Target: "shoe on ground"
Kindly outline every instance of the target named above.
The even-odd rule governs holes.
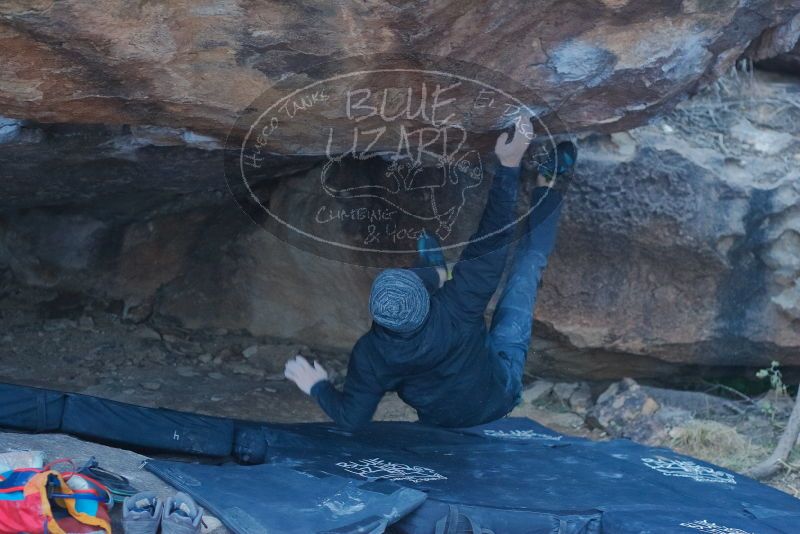
[[[162,519],[162,513],[163,503],[153,492],[141,492],[124,499],[122,513],[122,523],[125,534],[154,534],[157,532]]]
[[[161,529],[162,534],[195,534],[200,533],[202,518],[204,510],[196,504],[192,498],[184,493],[179,492],[166,500],[164,507],[161,525]]]

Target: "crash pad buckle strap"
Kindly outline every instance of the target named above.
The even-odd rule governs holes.
[[[448,514],[437,522],[435,526],[435,534],[452,534],[456,531],[458,516],[457,506],[450,505],[449,507]],[[448,524],[450,528],[447,528]]]
[[[439,520],[435,526],[435,534],[465,534],[458,530],[459,524],[459,520],[462,516],[468,522],[470,530],[467,534],[495,534],[489,529],[484,529],[471,517],[465,514],[460,513],[458,506],[454,505],[449,505],[448,514]]]
[[[44,391],[38,391],[36,397],[37,403],[36,414],[36,432],[42,432],[48,429],[47,408],[47,393]]]

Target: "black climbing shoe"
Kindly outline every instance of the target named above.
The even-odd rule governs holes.
[[[537,169],[539,174],[550,181],[560,176],[565,176],[571,173],[577,160],[577,148],[575,144],[570,141],[563,141],[554,148],[549,151],[545,156],[539,159]]]
[[[549,182],[554,189],[565,194],[572,177],[575,164],[577,160],[577,146],[570,141],[562,141],[555,147],[545,152],[545,147],[529,148],[529,152],[524,159],[523,164],[524,168],[533,173],[532,179],[542,176]],[[535,153],[536,149],[540,153]]]

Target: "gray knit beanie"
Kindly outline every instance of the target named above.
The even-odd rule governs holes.
[[[429,294],[421,278],[411,271],[402,269],[387,269],[379,274],[373,282],[369,302],[370,312],[374,321],[387,329],[400,333],[410,332],[418,328],[425,320],[429,311],[430,301]]]

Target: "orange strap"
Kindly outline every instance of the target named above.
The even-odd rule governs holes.
[[[41,500],[41,509],[48,522],[48,532],[55,534],[66,534],[55,519],[47,492],[47,484],[50,476],[55,476],[59,483],[59,489],[62,494],[69,495],[77,494],[68,485],[63,477],[59,472],[51,470],[43,470],[29,480],[24,489],[24,494],[39,493]],[[77,511],[75,499],[67,499],[57,498],[56,502],[67,510],[72,517],[83,524],[102,528],[107,534],[111,534],[111,526],[109,522],[99,517],[83,513]]]

